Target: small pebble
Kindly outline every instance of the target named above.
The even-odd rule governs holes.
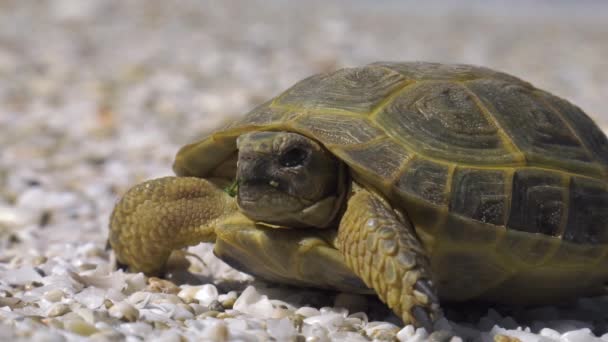
[[[234,303],[235,303],[237,298],[236,296],[234,297],[229,297],[224,300],[221,300],[220,302],[222,306],[226,309],[231,309],[234,307]]]
[[[4,307],[6,306],[12,309],[19,308],[20,308],[26,305],[25,304],[21,299],[13,297],[0,297],[0,307]]]
[[[212,311],[216,311],[221,312],[225,311],[225,307],[217,300],[215,300],[208,304],[208,310]]]
[[[58,289],[52,289],[54,290],[47,291],[43,296],[43,298],[51,302],[57,302],[61,300],[64,296],[65,294],[62,290]]]
[[[258,293],[256,289],[252,286],[248,286],[238,298],[234,304],[233,308],[243,313],[244,313],[263,318],[272,318],[275,310],[272,304],[266,295],[262,295]]]
[[[396,336],[400,329],[393,324],[384,322],[370,322],[364,329],[366,335],[370,337],[375,339],[386,340],[392,340]]]
[[[35,331],[31,337],[31,341],[42,342],[62,342],[67,341],[66,337],[65,337],[61,334],[58,332],[51,331],[45,330],[41,330],[43,331]]]
[[[133,335],[143,337],[147,335],[153,331],[153,327],[149,324],[144,322],[134,322],[132,323],[124,323],[119,326],[119,330],[123,333],[127,335]]]
[[[321,313],[318,309],[306,306],[302,307],[301,307],[295,311],[295,314],[300,315],[306,318],[307,317],[316,316],[321,314]]]
[[[88,323],[81,319],[71,319],[63,322],[64,329],[72,332],[82,336],[89,336],[93,334],[98,331],[93,325]]]
[[[48,318],[49,317],[56,317],[61,316],[71,311],[69,305],[61,303],[54,303],[50,308],[47,313]]]
[[[497,342],[520,342],[522,341],[518,338],[513,336],[498,334],[494,336],[494,341]]]
[[[189,306],[187,304],[179,303],[174,307],[173,314],[170,316],[174,319],[184,321],[182,320],[190,319],[194,318],[194,310]]]
[[[198,317],[202,318],[213,317],[215,318],[216,317],[220,314],[220,312],[211,310],[212,311],[207,311],[200,314]]]
[[[297,333],[296,329],[290,320],[286,318],[281,319],[274,319],[268,320],[267,325],[269,334],[278,341],[285,341],[293,339]]]
[[[200,304],[205,305],[209,305],[213,302],[218,302],[218,290],[214,285],[210,284],[206,284],[201,286],[200,286],[194,296],[194,298],[198,300]]]
[[[162,279],[155,277],[150,277],[148,280],[147,290],[151,292],[156,292],[170,294],[178,294],[181,289],[172,282],[168,280]]]
[[[116,303],[111,307],[108,310],[109,315],[116,318],[122,319],[126,321],[131,322],[136,321],[139,316],[139,311],[133,306],[125,301]]]
[[[225,322],[218,320],[209,327],[206,331],[206,336],[211,340],[220,342],[227,341],[228,339],[229,333],[228,328]]]
[[[337,330],[338,327],[341,326],[345,318],[342,314],[334,313],[328,313],[315,316],[307,317],[304,321],[305,324],[314,325],[318,325],[326,327],[332,330]]]

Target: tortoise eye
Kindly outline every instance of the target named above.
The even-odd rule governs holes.
[[[281,154],[279,159],[279,163],[284,167],[294,167],[302,165],[308,156],[307,151],[301,148],[296,147],[288,150]]]

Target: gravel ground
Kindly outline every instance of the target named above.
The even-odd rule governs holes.
[[[215,259],[206,244],[188,250],[198,256],[176,257],[172,282],[111,270],[111,254],[104,250],[109,215],[116,200],[129,186],[146,179],[172,174],[169,166],[178,147],[197,138],[216,125],[239,115],[308,74],[380,60],[424,60],[481,64],[512,73],[579,105],[604,127],[608,127],[605,97],[608,92],[608,3],[598,1],[558,2],[428,2],[422,5],[412,1],[326,2],[249,1],[77,0],[33,1],[0,1],[0,283],[0,340],[76,341],[80,339],[145,341],[216,340],[380,340],[423,341],[429,337],[424,330],[402,324],[374,298],[283,287],[256,281]],[[530,310],[465,305],[447,308],[448,319],[438,322],[436,327],[452,330],[464,340],[490,341],[503,334],[527,341],[608,341],[608,296]],[[190,273],[179,269],[185,258],[191,262]]]

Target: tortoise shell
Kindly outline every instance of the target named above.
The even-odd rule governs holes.
[[[501,282],[506,285],[494,288],[503,294],[510,281],[517,285],[516,273],[528,282],[536,277],[544,282],[579,276],[580,286],[608,276],[608,268],[599,272],[590,272],[591,266],[607,260],[608,246],[608,140],[594,122],[579,108],[568,102],[515,77],[482,67],[415,62],[411,63],[379,63],[315,75],[299,82],[275,98],[259,106],[242,118],[213,133],[201,141],[182,148],[175,159],[174,171],[181,176],[233,178],[236,160],[236,138],[242,133],[252,131],[293,131],[315,139],[348,165],[354,180],[382,194],[396,207],[406,212],[429,253],[441,279],[460,279],[459,283],[439,286],[448,287],[455,298],[459,298],[458,286],[473,286],[478,282]],[[451,276],[453,272],[470,272],[470,280]],[[456,255],[460,262],[456,265],[449,261]],[[504,274],[504,279],[497,279],[497,274]]]

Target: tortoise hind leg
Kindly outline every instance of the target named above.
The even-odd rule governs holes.
[[[434,320],[441,316],[438,298],[432,280],[429,261],[411,223],[394,212],[388,203],[376,195],[362,188],[357,188],[348,202],[347,209],[341,221],[336,241],[338,248],[344,255],[348,266],[370,287],[374,289],[378,295],[405,323],[424,327],[431,332]]]

